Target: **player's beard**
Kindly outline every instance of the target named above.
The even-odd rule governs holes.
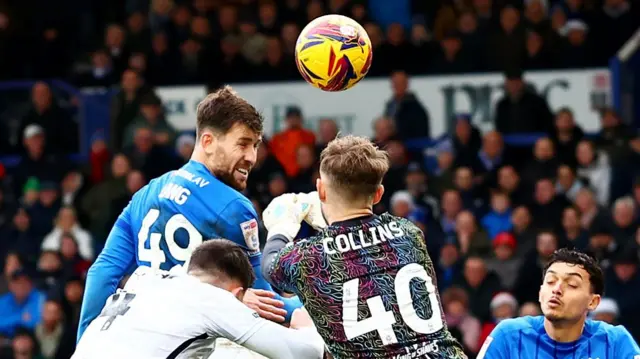
[[[238,191],[242,191],[246,189],[248,176],[251,170],[251,166],[249,164],[243,165],[242,162],[233,163],[223,148],[219,147],[216,152],[214,160],[212,174],[221,181],[231,187]],[[244,174],[240,174],[239,169],[246,173]]]

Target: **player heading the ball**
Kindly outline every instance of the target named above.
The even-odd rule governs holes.
[[[487,338],[478,355],[478,359],[531,359],[574,358],[578,359],[599,358],[636,359],[640,358],[640,349],[628,331],[623,326],[614,326],[603,322],[586,319],[588,312],[598,308],[604,289],[603,272],[596,261],[586,254],[575,250],[561,249],[553,254],[543,273],[543,283],[540,288],[539,299],[543,316],[508,319],[500,322]]]
[[[203,242],[192,252],[186,272],[183,267],[176,267],[169,271],[161,271],[142,266],[137,269],[127,283],[124,289],[111,296],[99,316],[90,324],[82,338],[72,359],[133,358],[207,358],[214,351],[216,338],[225,338],[269,358],[288,359],[321,359],[325,344],[311,324],[297,330],[290,329],[261,318],[257,313],[241,303],[245,292],[255,280],[253,269],[243,248],[223,238]],[[295,328],[310,320],[302,318],[298,321],[292,320],[291,327]]]
[[[310,194],[286,194],[274,199],[263,213],[264,223],[269,232],[263,262],[264,277],[276,288],[282,291],[298,294],[332,355],[337,359],[356,358],[388,358],[397,359],[414,358],[451,359],[466,358],[460,345],[447,330],[436,286],[435,272],[427,251],[423,232],[408,220],[385,213],[379,216],[373,214],[373,206],[380,201],[384,191],[382,180],[389,168],[388,155],[365,138],[346,136],[333,140],[321,154],[320,177],[317,183],[317,191]],[[300,228],[303,219],[320,232],[316,235],[290,244]]]

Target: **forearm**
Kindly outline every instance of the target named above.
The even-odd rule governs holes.
[[[114,271],[110,263],[106,262],[100,255],[96,262],[90,268],[87,275],[84,297],[83,297],[79,327],[77,335],[77,341],[79,341],[83,333],[89,325],[99,314],[110,295],[114,294],[123,275],[120,271]]]
[[[253,257],[251,260],[256,276],[256,280],[253,286],[254,289],[261,289],[270,291],[274,291],[272,286],[269,281],[264,275],[265,271],[261,267],[260,259],[262,258]],[[276,295],[275,299],[283,301],[284,305],[283,309],[287,311],[287,314],[285,318],[285,322],[289,322],[292,314],[295,309],[302,307],[302,303],[300,301],[297,297],[289,298],[285,298],[277,294]]]
[[[262,265],[262,277],[268,282],[272,285],[277,288],[277,285],[273,281],[271,277],[270,270],[274,260],[279,252],[286,247],[289,242],[287,238],[281,235],[276,235],[269,238],[263,250]]]
[[[248,349],[270,358],[287,359],[318,359],[323,357],[324,351],[324,343],[320,336],[314,328],[304,328],[297,330],[286,328],[271,322],[267,322],[243,343],[239,343]]]

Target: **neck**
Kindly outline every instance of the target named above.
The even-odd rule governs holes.
[[[323,214],[329,224],[336,222],[345,221],[351,219],[365,216],[374,214],[371,208],[346,208],[342,206],[338,205],[331,205],[324,203],[323,206]]]
[[[549,337],[557,342],[564,343],[572,342],[578,340],[582,334],[584,328],[585,316],[577,322],[571,322],[563,321],[553,322],[545,318],[544,322],[544,326],[545,330]]]
[[[200,147],[196,146],[194,150],[190,159],[191,160],[202,164],[212,173],[213,173],[213,169],[208,166],[207,163],[206,159],[207,157],[203,150]]]

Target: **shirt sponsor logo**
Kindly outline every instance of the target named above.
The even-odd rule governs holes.
[[[399,354],[392,357],[392,359],[402,359],[421,358],[430,353],[434,353],[439,351],[438,342],[437,340],[429,343],[415,344],[410,347],[405,347],[406,354]]]
[[[250,220],[242,223],[240,225],[243,235],[246,244],[249,250],[255,252],[259,250],[259,235],[258,224],[255,218]]]

